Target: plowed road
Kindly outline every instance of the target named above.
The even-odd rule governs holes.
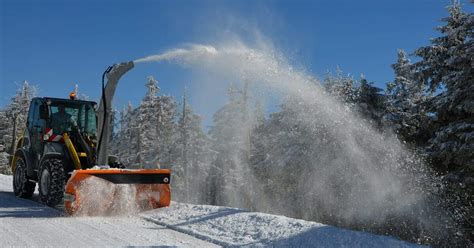
[[[64,216],[61,211],[44,206],[37,202],[37,194],[31,201],[15,197],[12,191],[11,176],[0,175],[0,247],[18,246],[25,247],[37,246],[42,247],[46,246],[65,247],[75,246],[79,247],[128,246],[199,247],[216,247],[216,245],[170,229],[135,216],[105,217],[72,217]]]

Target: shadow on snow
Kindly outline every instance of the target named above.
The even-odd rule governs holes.
[[[8,217],[13,218],[34,218],[55,217],[59,217],[63,216],[62,212],[58,210],[45,206],[40,203],[36,202],[38,197],[37,194],[33,196],[32,200],[24,199],[17,197],[11,192],[0,191],[0,218],[4,218]]]

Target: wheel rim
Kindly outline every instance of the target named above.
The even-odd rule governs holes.
[[[50,179],[50,174],[48,170],[46,169],[45,168],[42,172],[41,177],[41,184],[40,182],[41,193],[44,195],[48,195],[49,191]]]
[[[14,177],[14,185],[16,189],[19,189],[21,187],[24,177],[25,173],[24,172],[23,165],[23,161],[20,159],[18,159],[16,163],[17,163],[15,170]]]

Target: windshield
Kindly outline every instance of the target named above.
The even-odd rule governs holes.
[[[67,131],[71,131],[71,128],[77,125],[80,131],[92,135],[96,135],[96,117],[94,107],[92,103],[76,102],[53,102],[50,106],[50,120],[49,125],[53,130],[53,134],[62,134]]]

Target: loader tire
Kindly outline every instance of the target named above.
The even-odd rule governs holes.
[[[38,178],[39,192],[40,200],[47,205],[53,207],[60,203],[63,199],[65,187],[65,180],[64,169],[63,164],[61,159],[55,158],[50,158],[43,161],[40,167]]]
[[[15,169],[13,173],[13,184],[14,192],[15,196],[23,198],[31,198],[34,192],[36,185],[36,183],[29,180],[27,176],[26,169],[26,165],[24,157],[20,154],[16,161],[16,165]]]

